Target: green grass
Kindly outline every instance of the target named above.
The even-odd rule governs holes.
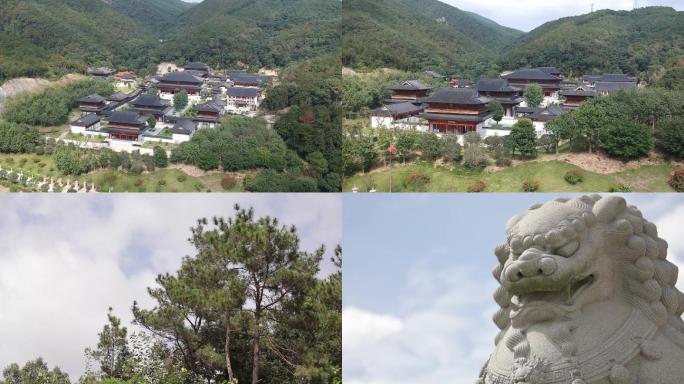
[[[173,169],[162,169],[137,175],[114,170],[97,170],[85,175],[77,176],[66,176],[59,172],[51,156],[47,155],[23,154],[0,154],[0,165],[4,169],[11,168],[16,171],[22,170],[24,174],[36,177],[48,176],[56,179],[61,178],[65,184],[67,177],[71,180],[78,179],[80,184],[86,182],[90,184],[94,182],[99,192],[154,192],[240,192],[244,190],[241,183],[229,190],[224,190],[221,185],[221,181],[225,174],[219,172],[199,177],[192,177],[179,170]]]
[[[497,171],[470,171],[461,166],[457,166],[452,170],[446,167],[436,167],[426,161],[404,166],[400,165],[394,166],[392,172],[392,192],[467,192],[469,187],[479,180],[483,180],[487,185],[485,192],[522,192],[522,183],[527,180],[539,180],[541,184],[539,192],[607,192],[613,186],[619,183],[627,185],[635,192],[674,192],[667,183],[670,173],[678,168],[671,165],[644,166],[638,169],[609,174],[601,174],[584,171],[584,182],[574,185],[567,183],[563,177],[566,172],[573,169],[582,170],[579,167],[559,161],[538,162],[534,161]],[[389,170],[382,170],[371,174],[357,175],[346,179],[343,186],[343,191],[351,191],[355,185],[362,193],[373,187],[380,192],[389,191]],[[420,173],[430,176],[430,182],[426,185],[415,188],[407,183],[408,175]]]

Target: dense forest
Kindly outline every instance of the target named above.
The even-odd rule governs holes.
[[[202,61],[214,67],[283,67],[321,55],[339,51],[339,25],[341,2],[334,0],[302,0],[288,1],[272,0],[244,1],[207,0],[194,6],[179,1],[139,0],[5,0],[0,8],[0,83],[6,79],[24,76],[55,78],[67,73],[78,72],[84,73],[87,67],[106,66],[122,69],[132,69],[140,73],[152,73],[159,60],[173,60],[181,64],[191,61]]]
[[[342,140],[340,98],[341,88],[341,68],[338,55],[326,55],[306,62],[301,65],[288,68],[283,74],[281,84],[271,89],[261,107],[281,114],[279,120],[274,124],[274,128],[287,144],[289,148],[293,150],[308,163],[309,174],[316,175],[320,191],[331,192],[341,190],[341,154],[340,150]]]
[[[109,2],[114,9],[140,23],[142,27],[155,35],[163,38],[165,33],[177,19],[180,14],[190,9],[194,5],[180,0],[105,0],[105,2]]]
[[[155,40],[139,23],[113,9],[103,1],[79,0],[4,0],[0,9],[0,82],[6,79],[22,76],[43,77],[55,77],[72,72],[85,72],[86,66],[109,65],[120,67],[145,68],[148,63],[148,52],[155,46]]]
[[[454,73],[473,75],[492,70],[492,64],[496,56],[494,52],[446,22],[439,22],[430,16],[425,15],[398,0],[350,0],[344,2],[342,14],[342,61],[344,66],[362,69],[388,67],[411,71],[430,69],[446,72],[450,75]],[[479,26],[484,29],[485,24]]]
[[[555,66],[567,75],[575,76],[608,72],[634,74],[647,81],[655,80],[662,75],[666,68],[672,67],[676,60],[684,55],[684,12],[678,12],[671,8],[663,7],[650,7],[627,11],[602,10],[589,14],[565,18],[547,23],[520,38],[509,51],[505,52],[501,60],[502,67],[510,69],[539,66]]]
[[[431,69],[472,79],[498,75],[501,71],[536,66],[555,66],[568,76],[609,72],[632,74],[650,82],[656,81],[684,55],[684,13],[667,7],[650,7],[627,11],[602,10],[589,14],[564,18],[547,23],[526,34],[490,23],[482,22],[482,18],[437,1],[399,0],[351,0],[344,2],[342,59],[345,66],[362,71],[388,67],[413,72]]]
[[[205,0],[180,16],[177,23],[168,32],[168,39],[161,47],[158,56],[165,60],[189,61],[201,61],[216,67],[227,67],[241,64],[256,67],[283,67],[324,54],[336,53],[339,48],[339,26],[341,2],[336,0],[236,0],[232,1],[214,0]]]
[[[255,217],[252,209],[246,210],[236,206],[235,216],[228,218],[200,219],[191,230],[190,242],[197,248],[195,255],[185,257],[180,268],[173,274],[160,274],[148,292],[157,304],[152,308],[144,308],[135,301],[131,309],[138,331],[130,333],[110,307],[106,315],[107,321],[99,334],[99,342],[85,350],[86,373],[75,382],[82,384],[192,384],[213,383],[220,384],[255,383],[341,384],[342,307],[341,248],[336,248],[331,261],[337,271],[322,279],[318,274],[326,251],[323,246],[312,252],[301,250],[297,230],[292,226],[282,225],[275,217]],[[50,369],[44,359],[38,358],[23,365],[13,364],[3,369],[1,384],[70,384],[70,377],[58,368]]]

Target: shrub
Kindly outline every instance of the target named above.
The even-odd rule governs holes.
[[[468,192],[475,193],[483,192],[486,188],[487,187],[486,183],[482,180],[478,180],[470,186],[468,188]]]
[[[675,191],[680,192],[684,192],[684,169],[682,169],[673,172],[668,183]]]
[[[684,158],[684,117],[679,117],[679,118],[667,120],[662,126],[661,130],[662,132],[659,143],[665,153],[676,158]]]
[[[581,171],[577,170],[570,170],[565,173],[564,177],[565,181],[572,185],[575,185],[584,181],[584,175]]]
[[[166,151],[161,147],[156,145],[153,149],[153,162],[154,166],[161,168],[167,167],[168,165],[168,159]]]
[[[318,192],[318,184],[314,178],[305,176],[301,176],[290,180],[288,187],[288,192]]]
[[[422,173],[414,173],[407,176],[407,184],[415,191],[419,191],[423,189],[426,185],[430,183],[431,180],[429,176]]]
[[[535,192],[539,190],[541,183],[540,181],[536,180],[528,180],[524,182],[523,181],[522,190],[525,192]]]
[[[650,128],[642,124],[636,123],[626,119],[622,119],[615,122],[612,126],[608,128],[601,140],[602,147],[609,156],[618,158],[624,161],[641,157],[647,155],[654,145],[654,140]]]
[[[614,193],[618,192],[627,193],[632,192],[632,189],[628,186],[622,183],[618,183],[618,184],[612,186],[609,190],[609,192]]]
[[[231,175],[227,175],[223,177],[221,181],[221,185],[224,190],[229,190],[233,188],[237,185],[237,178]]]
[[[182,183],[182,182],[186,181],[187,177],[185,174],[182,174],[177,177],[177,179],[178,181]]]

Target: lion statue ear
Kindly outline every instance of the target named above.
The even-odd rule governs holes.
[[[598,222],[608,223],[621,212],[627,209],[627,205],[625,200],[623,197],[610,195],[612,196],[603,197],[594,204],[592,211],[595,217]]]

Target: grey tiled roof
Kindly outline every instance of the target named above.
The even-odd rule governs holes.
[[[88,127],[93,125],[100,121],[101,121],[101,117],[94,113],[90,113],[92,114],[87,114],[74,121],[70,122],[70,125],[77,126]]]
[[[477,92],[475,89],[461,88],[450,88],[448,89],[443,89],[438,91],[428,99],[428,102],[433,103],[443,103],[467,105],[475,105],[486,104],[485,100],[479,97]]]

